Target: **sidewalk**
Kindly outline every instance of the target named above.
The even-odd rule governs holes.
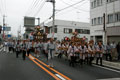
[[[107,61],[103,59],[103,66],[104,66],[115,69],[120,70],[120,61],[110,61],[112,62],[108,61]],[[96,63],[96,59],[92,62],[95,64]],[[63,58],[65,58],[64,56]],[[57,55],[56,54],[56,56],[57,56]]]
[[[113,62],[103,60],[103,64],[104,66],[116,69],[119,69],[120,71],[120,61],[117,62],[116,60],[116,62],[112,61]],[[96,63],[95,59],[93,62],[94,63]]]

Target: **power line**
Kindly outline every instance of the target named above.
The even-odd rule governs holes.
[[[72,6],[73,8],[81,11],[88,12],[90,12],[82,9],[80,9],[76,7]],[[62,2],[67,5],[71,5],[62,0],[59,0]],[[86,2],[82,4],[81,5],[81,6],[85,4]]]
[[[40,1],[38,0],[33,0],[29,8],[28,7],[28,12],[27,10],[26,15],[30,13],[32,10],[37,1]]]
[[[82,0],[82,1],[77,2],[64,8],[60,10],[59,11],[59,12],[69,8],[74,6],[86,0]]]
[[[38,10],[34,15],[35,16],[37,16],[42,9],[45,3],[45,0],[41,5]]]
[[[2,0],[0,0],[1,2],[0,1],[1,5],[0,9],[1,11],[1,12],[2,17],[4,12],[3,9],[3,4]]]
[[[70,12],[74,9],[76,9],[76,7],[72,7],[74,8],[68,11],[65,11],[64,14],[65,12],[68,13]],[[80,5],[80,6],[84,5],[86,2]],[[57,16],[61,15],[60,13],[59,15],[55,15]],[[88,11],[83,11],[86,12],[90,12]],[[69,5],[71,4],[65,3]],[[80,11],[82,10],[78,9],[76,10],[80,10]],[[60,0],[62,1],[64,0]],[[63,11],[62,14],[63,15]]]
[[[37,14],[38,10],[42,7],[45,2],[44,0],[41,0],[39,4],[35,6],[37,7],[35,8],[33,8],[35,9],[31,12],[32,16],[36,16],[34,15]]]
[[[5,10],[5,4],[3,0],[2,0],[3,8],[3,13],[4,15],[6,11]]]
[[[31,8],[31,12],[30,10],[29,14],[33,12],[33,11],[36,7],[36,6],[40,4],[40,2],[39,4],[40,0],[36,0]]]
[[[36,0],[32,5],[32,7],[30,7],[29,12],[30,13],[26,12],[29,13],[25,15],[28,15],[33,14],[33,15],[36,14],[34,15],[38,14],[36,12],[40,12],[38,11],[34,11],[40,9],[42,9],[40,8],[44,5],[42,4],[46,2],[43,0]],[[43,1],[45,2],[42,2]],[[34,12],[35,12],[35,13],[34,13]]]
[[[57,14],[62,11],[74,6],[86,0],[82,0],[82,1],[77,2],[66,7],[62,9],[55,13],[56,14]],[[52,16],[50,16],[50,17],[46,19],[46,20],[41,23],[43,23],[49,20]]]
[[[7,16],[6,4],[6,0],[4,0],[4,5],[5,13]]]
[[[29,7],[26,13],[25,12],[25,17],[29,11],[31,7]],[[34,1],[35,0],[33,0],[30,6],[31,6],[33,5]]]
[[[0,13],[2,17],[2,10],[0,6]]]

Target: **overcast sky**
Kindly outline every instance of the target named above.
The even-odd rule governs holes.
[[[6,16],[6,22],[9,27],[10,25],[12,29],[11,33],[14,35],[17,35],[18,28],[19,30],[21,25],[22,28],[22,33],[24,33],[23,22],[24,16],[38,17],[40,17],[41,21],[42,22],[49,18],[52,14],[52,4],[49,2],[44,2],[47,0],[0,0],[0,25],[2,25],[2,15],[5,14]],[[89,22],[89,17],[90,19],[89,12],[90,9],[89,0],[56,0],[56,12],[59,12],[56,15],[56,19],[67,20],[74,21],[85,22]],[[77,2],[81,2],[80,3],[74,6],[69,8],[62,11],[59,11],[62,9],[70,5],[77,3]],[[51,20],[47,20],[46,22],[50,21]]]

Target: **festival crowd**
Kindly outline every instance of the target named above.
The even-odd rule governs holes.
[[[96,61],[96,65],[103,65],[102,62],[104,56],[107,61],[112,61],[116,59],[119,61],[120,61],[120,43],[119,41],[117,45],[115,42],[109,43],[108,41],[107,45],[103,45],[102,42],[98,41],[100,42],[96,43],[92,40],[88,42],[83,41],[82,43],[80,42],[73,42],[65,41],[59,42],[61,41],[55,41],[52,39],[51,39],[47,41],[39,41],[23,40],[19,40],[17,41],[13,40],[5,41],[4,44],[4,51],[6,51],[10,53],[16,53],[16,58],[19,58],[19,54],[22,53],[22,57],[24,61],[28,55],[32,53],[35,57],[40,57],[40,54],[45,54],[47,61],[48,59],[48,64],[50,67],[54,67],[53,63],[54,57],[56,54],[58,58],[65,58],[68,62],[69,60],[69,66],[75,66],[75,64],[80,63],[81,66],[85,64],[92,65],[92,61],[94,60]]]

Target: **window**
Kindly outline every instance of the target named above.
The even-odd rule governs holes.
[[[55,25],[54,32],[57,33],[57,25]]]
[[[120,21],[120,11],[119,13],[115,13],[115,22],[116,22]]]
[[[52,33],[53,31],[53,27],[52,26],[48,28],[48,33]],[[54,33],[57,33],[57,25],[55,25],[54,29]]]
[[[90,34],[90,30],[87,30],[87,34]]]
[[[118,15],[119,18],[118,18],[120,22],[120,11],[119,13],[119,17]]]
[[[64,28],[64,33],[72,33],[72,29],[66,28]]]
[[[95,1],[91,2],[91,8],[95,8],[102,5],[102,0],[93,0]]]
[[[101,17],[101,24],[103,24],[103,17]]]
[[[94,4],[95,3],[91,2],[91,8],[94,8]]]
[[[108,17],[108,23],[112,23],[113,21],[113,14],[109,14]]]
[[[98,17],[98,25],[101,25],[102,23],[102,17]]]
[[[86,30],[85,28],[84,33],[85,34],[90,34],[90,30]]]
[[[97,0],[97,6],[101,6],[102,4],[102,0]]]
[[[94,7],[96,7],[96,0],[94,0]]]
[[[81,33],[82,33],[82,29],[75,29],[76,32]]]
[[[94,18],[94,25],[96,25],[96,18]]]
[[[93,26],[96,25],[102,25],[103,23],[103,17],[99,17],[91,19],[91,23]]]
[[[101,19],[102,18],[98,17],[98,25],[102,24],[101,23]]]
[[[113,2],[118,0],[106,0],[107,3]]]
[[[90,30],[84,29],[76,29],[74,30],[80,34],[90,34]]]
[[[92,19],[92,25],[94,25],[94,19]]]

